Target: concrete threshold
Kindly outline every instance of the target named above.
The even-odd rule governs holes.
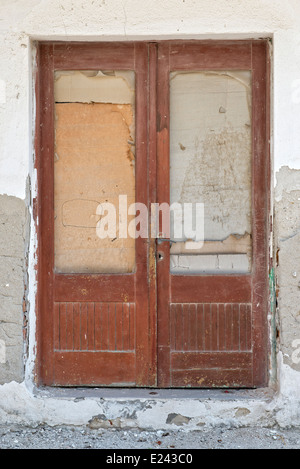
[[[131,388],[111,387],[107,388],[101,387],[41,387],[33,389],[33,395],[41,397],[63,398],[76,399],[87,398],[110,399],[123,399],[134,400],[138,399],[163,400],[175,399],[194,400],[211,400],[230,401],[255,399],[269,401],[272,399],[275,393],[271,388],[249,389],[205,389],[167,388],[162,389],[154,388]]]
[[[42,421],[51,425],[67,424],[72,425],[85,425],[95,429],[101,428],[114,429],[136,428],[142,430],[169,430],[173,429],[188,430],[200,430],[204,427],[219,426],[233,427],[258,425],[272,426],[274,422],[273,415],[270,411],[275,393],[270,388],[256,389],[170,389],[144,388],[120,388],[62,387],[44,387],[32,389],[31,393],[34,402],[39,404],[44,416]]]
[[[141,430],[200,430],[205,427],[220,426],[228,428],[251,426],[272,426],[278,423],[278,414],[284,424],[291,416],[289,406],[287,415],[284,406],[286,402],[278,399],[278,394],[270,388],[254,389],[173,389],[139,388],[43,387],[39,388],[33,387],[33,383],[25,382],[19,383],[11,382],[0,386],[0,424],[12,424],[35,425],[46,424],[52,426],[62,425],[85,426],[95,429],[102,428],[114,430],[135,428]]]

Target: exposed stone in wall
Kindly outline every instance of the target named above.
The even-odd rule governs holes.
[[[296,370],[300,372],[300,215],[300,171],[282,167],[277,175],[277,183],[275,195],[275,216],[274,223],[275,231],[276,257],[277,267],[276,265],[277,296],[279,319],[278,325],[279,329],[279,340],[284,362]]]
[[[172,413],[170,414],[169,414],[167,418],[166,423],[170,424],[174,424],[178,426],[181,426],[185,424],[188,424],[191,419],[190,417],[187,417],[180,414]]]
[[[18,198],[5,195],[0,195],[0,237],[1,241],[0,246],[0,384],[11,381],[11,380],[20,381],[23,379],[23,329],[24,285],[25,278],[24,273],[25,234],[26,212],[25,202]]]

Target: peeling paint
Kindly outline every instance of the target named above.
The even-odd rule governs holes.
[[[296,340],[300,339],[300,326],[299,315],[300,311],[299,302],[299,288],[300,274],[299,270],[300,260],[300,221],[299,217],[300,209],[300,171],[282,168],[277,176],[278,183],[276,190],[278,196],[275,202],[275,217],[276,223],[274,233],[277,256],[276,277],[277,305],[277,310],[279,314],[278,327],[280,336],[278,346],[282,354],[284,362],[296,370],[300,371],[300,365],[297,361],[293,359],[295,350],[293,346]],[[274,308],[274,297],[271,296],[271,304]]]
[[[4,383],[8,380],[22,381],[24,374],[23,351],[23,309],[24,281],[26,274],[25,255],[26,241],[25,243],[26,231],[26,207],[24,201],[12,196],[0,195],[0,235],[1,239],[0,252],[0,340],[1,344],[0,359],[0,383]]]
[[[170,82],[170,118],[170,167],[171,203],[204,203],[204,240],[203,247],[192,252],[186,248],[184,242],[173,244],[171,250],[172,257],[171,272],[251,272],[252,241],[251,235],[251,73],[244,71],[207,71],[203,72],[172,72]]]
[[[1,52],[1,78],[5,83],[5,101],[0,106],[0,127],[1,149],[0,192],[24,200],[26,193],[26,177],[30,174],[32,185],[30,212],[33,218],[33,204],[36,194],[36,173],[31,164],[33,150],[30,120],[34,124],[34,100],[31,96],[32,56],[35,39],[46,39],[80,41],[151,39],[237,39],[269,37],[274,45],[272,104],[272,137],[271,144],[274,161],[275,189],[274,247],[278,260],[275,270],[270,273],[270,308],[275,308],[274,285],[276,280],[277,301],[276,312],[279,326],[278,353],[278,395],[267,403],[254,399],[247,407],[252,413],[240,417],[234,416],[238,408],[245,408],[242,402],[227,407],[214,399],[205,401],[210,411],[198,400],[192,402],[193,413],[186,414],[181,402],[157,403],[157,413],[149,414],[140,412],[137,423],[142,426],[158,425],[172,412],[195,416],[189,425],[218,424],[238,425],[242,424],[299,425],[299,367],[291,360],[295,351],[292,345],[299,337],[299,271],[298,202],[300,186],[298,171],[300,167],[299,150],[299,99],[298,86],[300,59],[299,49],[300,37],[299,27],[300,9],[299,2],[292,0],[283,3],[281,0],[216,2],[205,0],[173,3],[168,1],[168,18],[164,16],[167,5],[159,1],[145,3],[141,10],[136,0],[120,7],[120,2],[103,2],[97,11],[94,4],[78,1],[76,9],[73,1],[66,0],[63,7],[56,2],[48,0],[27,0],[15,2],[3,0],[0,7],[0,32],[3,46]],[[32,395],[24,385],[11,382],[0,387],[0,421],[31,423],[48,422],[52,424],[64,423],[85,424],[101,411],[101,400],[74,402],[70,399],[54,399],[49,396],[41,398]],[[30,342],[29,357],[26,364],[26,383],[32,386],[34,373],[36,303],[36,259],[37,247],[35,225],[33,219],[30,228],[28,309]],[[18,288],[5,278],[8,271],[4,266],[5,274],[2,283],[8,289],[14,288],[13,322],[21,318],[24,287],[23,280],[24,272],[18,269]],[[12,378],[10,370],[0,365],[3,381],[9,382]],[[182,155],[187,155],[188,149],[183,140],[177,139],[176,144]],[[227,104],[216,108],[220,116],[227,116]],[[18,230],[8,230],[13,243]],[[122,414],[118,407],[113,417],[117,418]],[[7,259],[4,254],[2,266]]]
[[[55,102],[96,102],[116,104],[134,104],[135,86],[135,81],[134,72],[128,71],[80,71],[55,71]]]
[[[135,240],[129,237],[123,238],[116,232],[112,238],[101,239],[98,235],[97,227],[101,219],[98,209],[99,204],[113,204],[117,212],[119,204],[118,197],[126,194],[130,203],[135,201],[134,112],[134,72],[72,71],[56,72],[55,91],[56,133],[55,186],[55,265],[58,272],[109,273],[133,272],[135,265]]]

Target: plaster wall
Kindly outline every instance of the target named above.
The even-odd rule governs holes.
[[[98,414],[120,417],[120,410],[108,398],[106,414],[92,398],[75,405],[71,399],[63,410],[61,397],[40,395],[37,399],[32,392],[32,373],[35,357],[35,308],[36,275],[35,264],[36,236],[32,216],[32,202],[36,194],[36,175],[34,169],[33,133],[35,117],[34,82],[34,69],[35,41],[43,39],[91,41],[145,39],[234,39],[271,37],[272,69],[271,112],[272,136],[271,140],[272,174],[271,213],[273,232],[270,249],[274,269],[270,273],[270,340],[277,349],[270,357],[272,365],[271,384],[276,384],[275,395],[266,405],[265,400],[251,400],[249,412],[236,412],[231,409],[245,408],[239,404],[240,394],[233,395],[234,404],[216,400],[210,403],[210,415],[228,415],[229,421],[240,423],[262,422],[300,425],[300,400],[298,391],[300,387],[300,288],[299,206],[300,190],[300,5],[298,0],[233,0],[229,2],[225,0],[147,0],[142,2],[134,0],[0,0],[0,227],[1,237],[0,260],[0,384],[0,418],[4,421],[17,419],[35,421],[42,419],[52,423],[66,420],[70,423],[83,422]],[[178,405],[162,399],[156,409],[160,409],[158,413],[146,412],[148,420],[138,419],[139,425],[154,423],[154,416],[163,415],[156,422],[166,422],[170,413],[176,413],[191,418],[188,401]],[[197,415],[208,419],[208,414],[197,400]],[[24,313],[29,323],[23,324]],[[68,407],[71,413],[67,416],[65,411]],[[27,350],[23,344],[30,344]]]

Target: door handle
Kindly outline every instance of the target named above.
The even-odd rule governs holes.
[[[156,238],[157,242],[157,244],[161,244],[163,242],[169,242],[172,246],[172,244],[178,242],[169,238]]]

